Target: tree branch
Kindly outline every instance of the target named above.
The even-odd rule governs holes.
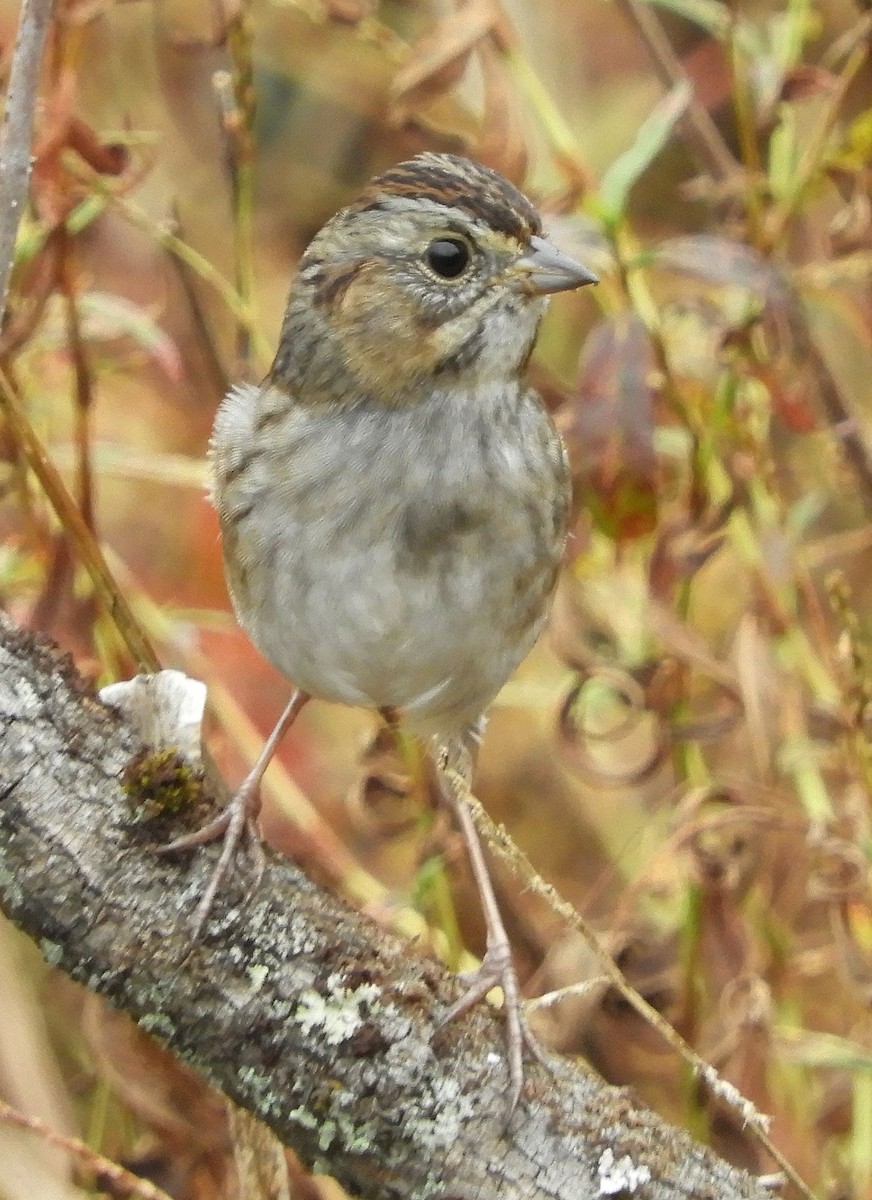
[[[762,1200],[768,1191],[641,1107],[627,1091],[606,1086],[591,1074],[556,1060],[553,1076],[537,1063],[528,1065],[526,1094],[507,1134],[503,1129],[507,1081],[502,1020],[487,1005],[440,1032],[437,1021],[459,993],[459,985],[442,968],[319,888],[288,863],[271,854],[258,896],[244,904],[245,880],[231,880],[200,943],[188,954],[187,921],[215,859],[212,847],[175,862],[156,857],[132,819],[118,777],[142,748],[123,717],[94,700],[67,658],[0,619],[0,906],[39,942],[45,956],[123,1010],[245,1108],[254,1112],[309,1165],[328,1171],[353,1193],[374,1200],[572,1200],[614,1193],[616,1180],[647,1200]]]
[[[16,45],[12,62],[7,93],[2,139],[0,143],[0,316],[4,313],[17,233],[26,198],[31,169],[31,144],[40,66],[53,0],[24,0]]]

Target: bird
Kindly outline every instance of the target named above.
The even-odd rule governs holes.
[[[549,295],[597,282],[595,275],[544,237],[540,215],[527,197],[497,171],[464,157],[427,151],[382,172],[315,234],[298,264],[271,369],[261,383],[233,386],[218,409],[209,449],[211,495],[219,517],[227,586],[238,621],[259,650],[296,688],[254,766],[226,808],[210,824],[163,847],[172,852],[222,838],[222,851],[194,918],[198,932],[243,841],[259,848],[260,780],[281,739],[310,698],[376,710],[430,747],[441,769],[442,787],[466,841],[487,924],[487,947],[481,966],[444,1019],[455,1019],[498,985],[504,990],[511,1114],[522,1092],[524,1043],[529,1042],[510,946],[466,799],[487,707],[543,631],[561,563],[570,509],[570,476],[564,444],[542,400],[526,380],[526,370]]]

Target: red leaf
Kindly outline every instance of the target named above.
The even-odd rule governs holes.
[[[598,325],[589,336],[582,355],[578,383],[562,414],[562,424],[570,449],[576,481],[595,524],[613,538],[623,541],[643,536],[655,528],[657,517],[657,464],[653,444],[653,388],[651,382],[654,360],[646,328],[637,317],[630,315],[613,318]]]

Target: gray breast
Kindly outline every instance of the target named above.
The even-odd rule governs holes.
[[[435,397],[423,408],[389,410],[361,407],[340,413],[290,408],[271,394],[232,394],[217,422],[212,456],[215,497],[224,532],[228,576],[239,619],[264,654],[295,683],[318,696],[347,703],[406,709],[414,727],[426,731],[465,726],[479,715],[528,649],[540,626],[561,552],[566,516],[566,473],[560,442],[546,413],[532,392],[481,394],[476,405],[459,404],[456,396]],[[270,437],[254,437],[258,414]],[[283,415],[265,420],[279,406]]]

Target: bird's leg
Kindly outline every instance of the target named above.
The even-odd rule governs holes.
[[[450,762],[443,762],[440,774],[442,789],[455,815],[465,842],[482,907],[487,929],[486,952],[478,970],[463,977],[469,986],[463,995],[447,1012],[439,1024],[446,1024],[461,1015],[486,996],[493,987],[501,986],[504,997],[508,1065],[511,1088],[507,1116],[510,1120],[519,1100],[523,1085],[523,1049],[525,1044],[540,1058],[541,1052],[527,1026],[523,1015],[519,984],[509,941],[496,899],[490,874],[479,835],[465,797],[464,786],[467,791],[471,774],[472,748],[469,744],[463,748],[469,772],[452,770]]]
[[[258,823],[261,806],[261,783],[265,772],[280,742],[310,697],[306,692],[296,690],[266,741],[254,764],[238,789],[223,810],[203,828],[182,836],[159,848],[157,853],[164,854],[193,848],[221,839],[222,847],[220,856],[198,905],[193,921],[192,942],[197,940],[210,911],[217,893],[243,840],[247,840],[255,858],[255,875],[252,892],[259,886],[266,865]]]

